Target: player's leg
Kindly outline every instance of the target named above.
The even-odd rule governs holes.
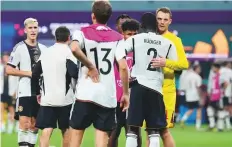
[[[36,119],[40,106],[37,101],[37,97],[36,96],[32,96],[30,97],[31,111],[31,123],[29,131],[29,141],[30,147],[34,147],[37,141],[38,135],[38,128],[35,127],[36,123]]]
[[[209,123],[209,130],[212,130],[216,125],[215,120],[215,116],[216,112],[215,111],[217,110],[215,110],[216,102],[210,102],[210,103],[206,110],[207,112]],[[214,104],[215,106],[213,106]]]
[[[70,113],[72,106],[73,105],[68,105],[66,106],[60,107],[58,111],[58,126],[62,133],[63,139],[63,146],[61,147],[68,147],[69,145],[69,136],[70,138],[69,131],[69,119]]]
[[[54,128],[57,128],[57,118],[56,114],[60,112],[55,111],[58,109],[54,107],[42,106],[40,106],[37,117],[36,122],[36,123],[35,127],[38,128],[42,130],[41,132],[40,141],[39,140],[40,147],[48,147],[49,145],[50,138],[52,134]]]
[[[1,95],[1,101],[0,105],[1,109],[1,116],[0,117],[1,121],[0,119],[1,127],[0,125],[1,129],[0,127],[1,131],[1,132],[5,132],[6,128],[6,124],[4,118],[5,108],[5,104],[2,99],[4,99]]]
[[[230,130],[231,128],[230,117],[229,108],[230,104],[230,100],[229,97],[224,97],[223,99],[224,101],[223,102],[225,106],[224,109],[224,117],[226,128],[226,129]]]
[[[15,122],[14,117],[15,110],[13,105],[11,105],[13,104],[9,105],[8,110],[9,111],[8,116],[8,126],[7,131],[10,135],[13,131]]]
[[[196,121],[196,129],[200,129],[201,127],[201,123],[202,113],[202,109],[200,106],[198,109],[197,107]]]
[[[116,128],[116,109],[114,108],[106,108],[95,105],[95,114],[93,122],[93,126],[95,127],[96,131],[96,138],[95,136],[96,147],[107,147],[109,138],[109,134],[112,133],[110,132]]]
[[[185,113],[181,119],[181,127],[184,127],[184,124],[187,120],[191,114],[192,114],[195,107],[195,103],[197,102],[187,102],[188,111],[186,112]]]
[[[175,142],[173,137],[171,133],[168,128],[163,128],[165,129],[161,129],[160,132],[161,137],[164,145],[164,147],[175,147]]]
[[[89,127],[92,123],[93,115],[94,111],[95,111],[92,103],[84,102],[83,102],[76,100],[74,106],[72,107],[74,107],[71,113],[70,120],[70,138],[70,142],[69,147],[80,147],[81,145],[81,144],[85,129]]]
[[[128,129],[126,143],[126,147],[137,147],[138,145],[138,140],[137,142],[139,131],[140,126],[141,128],[144,119],[143,106],[143,98],[145,97],[144,95],[146,91],[145,90],[142,86],[137,83],[134,83],[131,89],[130,100],[130,106],[128,110],[128,115],[127,119]]]
[[[159,147],[160,145],[160,141],[159,139],[160,135],[160,131],[162,128],[166,128],[167,124],[166,120],[165,107],[163,99],[163,96],[159,93],[155,91],[150,89],[146,89],[146,96],[144,99],[144,106],[147,106],[142,108],[144,109],[144,110],[147,129],[148,137],[150,142],[149,147]]]
[[[108,147],[118,147],[118,138],[121,132],[121,130],[123,126],[122,124],[121,126],[121,122],[120,119],[122,118],[121,115],[122,112],[120,108],[120,104],[119,102],[117,103],[116,114],[117,124],[115,129],[111,132],[109,140]]]
[[[31,108],[30,97],[22,97],[18,98],[18,104],[17,106],[19,118],[19,125],[18,138],[18,142],[19,146],[29,146],[30,137],[29,132],[29,131],[31,124]]]
[[[170,128],[174,127],[174,119],[176,103],[176,93],[164,93],[163,98],[165,106],[166,116],[167,116],[166,118],[167,126],[166,128],[161,130],[160,134],[164,145],[164,147],[174,147],[175,145],[175,143],[170,131],[167,129]]]

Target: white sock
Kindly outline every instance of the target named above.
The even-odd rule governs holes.
[[[137,147],[137,135],[136,134],[128,133],[127,136],[126,143],[126,147]]]
[[[7,131],[8,134],[12,134],[14,127],[14,121],[8,120],[8,124]]]
[[[29,140],[28,142],[33,145],[35,145],[37,141],[38,135],[38,131],[33,131],[29,130],[28,132]]]
[[[207,106],[207,110],[206,108],[207,112],[209,121],[209,126],[210,128],[214,128],[216,124],[215,121],[215,109],[213,107],[209,106],[208,108]]]
[[[189,116],[186,114],[184,114],[184,115],[181,120],[181,121],[185,122],[188,118]]]
[[[200,129],[201,125],[201,119],[197,119],[196,122],[196,129]]]
[[[15,132],[17,133],[19,130],[19,121],[16,121],[15,126]]]
[[[19,147],[27,147],[28,145],[28,140],[29,138],[28,131],[26,131],[19,129],[18,134],[18,143]]]
[[[5,132],[6,131],[6,127],[5,122],[2,122],[1,125],[1,132]]]
[[[209,126],[210,128],[214,128],[216,124],[215,123],[215,119],[216,118],[212,117],[207,118],[209,119]]]
[[[158,134],[151,134],[153,135],[149,135],[150,144],[149,147],[160,147],[160,138],[159,140],[160,135]]]
[[[218,117],[217,126],[219,130],[223,130],[224,128],[224,119],[225,115],[224,111],[218,111]]]
[[[227,129],[231,129],[230,115],[228,111],[223,112],[225,113],[225,121],[226,127]]]

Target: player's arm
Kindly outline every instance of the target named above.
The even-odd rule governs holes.
[[[6,69],[6,74],[14,76],[25,77],[31,77],[31,71],[23,71],[16,68],[19,64],[21,60],[20,51],[19,47],[15,47],[11,53],[10,58],[7,64]]]
[[[93,64],[91,62],[86,56],[83,52],[82,50],[84,47],[84,39],[81,31],[75,31],[72,37],[73,40],[70,45],[71,50],[74,56],[83,64],[89,69],[95,68]]]
[[[126,54],[127,50],[129,53],[131,50],[130,44],[131,40],[130,39],[128,40],[124,42],[125,41],[120,41],[118,44],[115,54],[116,59],[119,65],[119,69],[120,77],[122,81],[123,87],[123,93],[125,94],[129,94],[129,74],[128,67],[126,59]]]
[[[95,68],[93,64],[89,61],[85,54],[84,54],[80,48],[80,45],[78,41],[72,41],[72,43],[70,45],[71,50],[74,56],[83,64],[89,69]]]
[[[128,49],[128,51],[130,50],[127,45],[124,41],[123,41],[119,42],[119,43],[115,53],[115,56],[119,66],[120,79],[121,79],[123,87],[123,95],[122,97],[120,106],[122,107],[123,105],[123,111],[126,111],[129,107],[129,72],[126,59],[126,53],[125,49]]]
[[[188,61],[186,56],[182,42],[180,38],[179,37],[176,41],[176,49],[178,60],[176,61],[170,59],[166,59],[165,67],[175,70],[182,70],[187,69],[189,65],[188,66]]]
[[[39,60],[34,67],[32,71],[32,76],[31,80],[32,86],[32,91],[35,91],[37,96],[38,95],[40,94],[39,78],[40,79],[42,73],[42,69],[41,60]]]

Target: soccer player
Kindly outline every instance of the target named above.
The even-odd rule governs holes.
[[[156,35],[156,19],[154,14],[150,13],[145,13],[141,19],[141,33],[131,37],[126,40],[124,45],[120,44],[118,48],[121,50],[126,49],[128,53],[133,51],[134,55],[134,64],[132,70],[131,77],[137,79],[134,80],[131,88],[130,101],[130,106],[128,112],[128,116],[127,120],[128,126],[128,130],[126,143],[126,147],[137,147],[137,136],[139,129],[142,125],[144,120],[146,120],[146,129],[149,136],[150,143],[150,147],[157,147],[160,145],[159,140],[159,133],[160,129],[165,128],[167,124],[166,122],[165,109],[162,93],[163,78],[163,73],[161,68],[152,68],[152,59],[158,57],[163,57],[168,58],[173,60],[177,60],[176,51],[175,47],[172,42],[165,38],[160,35]]]
[[[222,96],[220,100],[220,106],[221,110],[218,113],[218,127],[219,131],[223,131],[224,127],[224,121],[225,119],[226,127],[229,131],[231,128],[230,118],[229,114],[230,116],[228,109],[229,111],[229,106],[232,102],[231,98],[232,94],[232,70],[230,68],[230,63],[226,61],[225,62],[224,61],[220,70],[220,79],[219,81],[222,88]]]
[[[219,106],[219,101],[221,97],[221,89],[219,80],[220,78],[220,64],[218,63],[213,63],[211,72],[210,73],[208,87],[208,92],[210,96],[209,104],[207,108],[207,113],[209,122],[209,126],[208,131],[212,131],[216,126],[215,118],[218,113],[219,115],[218,111],[220,107]],[[219,117],[220,119],[220,116]]]
[[[78,79],[78,69],[76,64],[77,62],[76,58],[73,56],[71,51],[68,45],[70,41],[70,31],[66,27],[62,27],[57,28],[55,32],[56,43],[53,46],[49,47],[47,51],[42,54],[39,60],[35,66],[33,70],[32,76],[32,80],[34,83],[33,87],[38,92],[37,95],[41,95],[40,104],[40,108],[37,116],[36,123],[36,127],[42,130],[42,133],[40,139],[40,147],[49,147],[49,141],[52,134],[53,130],[58,126],[62,133],[63,139],[63,147],[69,147],[69,136],[68,132],[69,124],[69,118],[72,105],[74,101],[74,96],[73,89],[70,84],[71,84],[71,78]],[[40,93],[39,83],[42,79],[42,89]],[[51,56],[53,57],[51,61]],[[41,75],[43,75],[41,79]]]
[[[131,17],[130,16],[126,14],[121,14],[123,15],[118,16],[116,20],[116,26],[117,30],[121,35],[123,32],[122,27],[122,23],[126,21],[127,20],[131,19]]]
[[[126,112],[123,112],[121,107],[120,109],[121,96],[122,98],[123,92],[122,83],[120,79],[120,75],[118,69],[118,65],[116,62],[114,65],[115,78],[116,82],[117,94],[117,105],[116,112],[117,124],[116,128],[112,133],[109,142],[108,147],[117,147],[118,145],[118,138],[121,132],[121,128],[123,127],[125,128],[125,132],[127,132],[126,116]],[[123,22],[120,26],[120,30],[122,30],[122,34],[125,40],[131,36],[135,35],[138,31],[140,26],[139,22],[133,19],[127,19],[127,20]],[[133,55],[129,54],[126,58],[129,69],[131,69],[133,64]],[[141,144],[141,137],[139,137],[140,139],[138,144]],[[129,15],[124,14],[120,16],[128,16]],[[119,17],[122,18],[124,17]],[[119,20],[121,19],[116,19]],[[125,17],[127,18],[129,17]]]
[[[32,83],[31,82],[31,74],[32,69],[38,60],[42,52],[47,49],[45,46],[37,42],[38,30],[38,21],[33,18],[28,18],[24,21],[25,31],[27,36],[26,40],[20,42],[20,43],[16,44],[12,52],[8,63],[6,69],[6,73],[9,75],[18,76],[20,77],[19,82],[17,95],[18,97],[18,105],[15,110],[19,112],[19,121],[18,142],[18,146],[27,146],[32,147],[36,144],[37,138],[38,130],[35,126],[35,120],[38,112],[39,106],[35,92],[31,88]]]
[[[116,32],[107,26],[106,25],[112,13],[112,8],[109,2],[105,1],[97,1],[93,3],[92,10],[92,16],[91,14],[93,25],[86,27],[82,28],[81,31],[74,32],[73,36],[73,43],[77,44],[76,48],[75,46],[76,51],[73,51],[74,55],[77,56],[77,51],[81,50],[85,51],[87,58],[93,62],[99,71],[100,74],[99,81],[94,83],[88,78],[86,78],[88,70],[85,65],[81,67],[79,80],[77,86],[77,90],[75,95],[77,99],[74,105],[73,111],[72,111],[70,124],[71,130],[71,136],[70,147],[80,147],[85,129],[89,127],[92,123],[96,130],[96,147],[107,147],[109,136],[108,138],[108,134],[115,128],[116,121],[115,109],[117,105],[116,91],[114,70],[113,68],[114,60],[116,59],[119,65],[119,69],[120,75],[122,81],[123,89],[123,95],[121,101],[121,107],[123,107],[123,111],[127,110],[129,106],[129,86],[128,67],[125,58],[125,50],[116,50],[117,45],[124,42],[122,35]],[[75,48],[71,44],[71,49]]]
[[[2,74],[1,80],[3,80],[2,83],[3,84],[1,87],[1,117],[2,121],[1,124],[2,124],[1,128],[4,133],[5,129],[5,122],[3,118],[4,116],[5,109],[6,103],[8,108],[9,113],[8,114],[8,118],[7,133],[10,134],[12,133],[15,125],[14,114],[15,116],[15,110],[16,94],[18,82],[18,77],[14,76],[8,76],[6,73],[5,68],[7,63],[9,59],[9,54],[8,52],[4,52],[2,57],[2,61],[1,65],[2,71],[1,76]],[[17,121],[16,124],[18,124]],[[17,130],[17,128],[14,129]]]
[[[186,95],[186,99],[188,110],[183,116],[181,120],[181,126],[183,127],[185,122],[188,118],[193,112],[194,109],[197,109],[196,125],[196,129],[198,129],[199,130],[201,126],[201,109],[199,105],[199,104],[201,97],[201,92],[202,92],[200,87],[202,84],[202,79],[200,75],[201,69],[200,65],[199,64],[197,65],[193,65],[193,70],[189,72],[187,76],[186,81],[187,84],[185,89]]]
[[[171,24],[172,20],[172,14],[169,8],[165,7],[161,8],[160,8],[156,11],[156,15],[158,24],[158,32],[166,38],[173,42],[176,47],[176,48],[178,59],[177,61],[173,61],[168,59],[162,58],[156,58],[153,62],[153,67],[163,67],[164,73],[163,94],[164,94],[163,98],[164,100],[167,118],[167,128],[161,131],[161,136],[165,147],[174,147],[175,145],[174,140],[170,133],[168,129],[174,127],[174,118],[175,108],[176,98],[175,77],[175,70],[180,70],[187,69],[188,67],[188,63],[183,46],[181,39],[169,31],[169,25]]]

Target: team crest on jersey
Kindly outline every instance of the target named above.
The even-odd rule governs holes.
[[[23,107],[22,106],[18,106],[18,111],[21,112],[23,111]]]

